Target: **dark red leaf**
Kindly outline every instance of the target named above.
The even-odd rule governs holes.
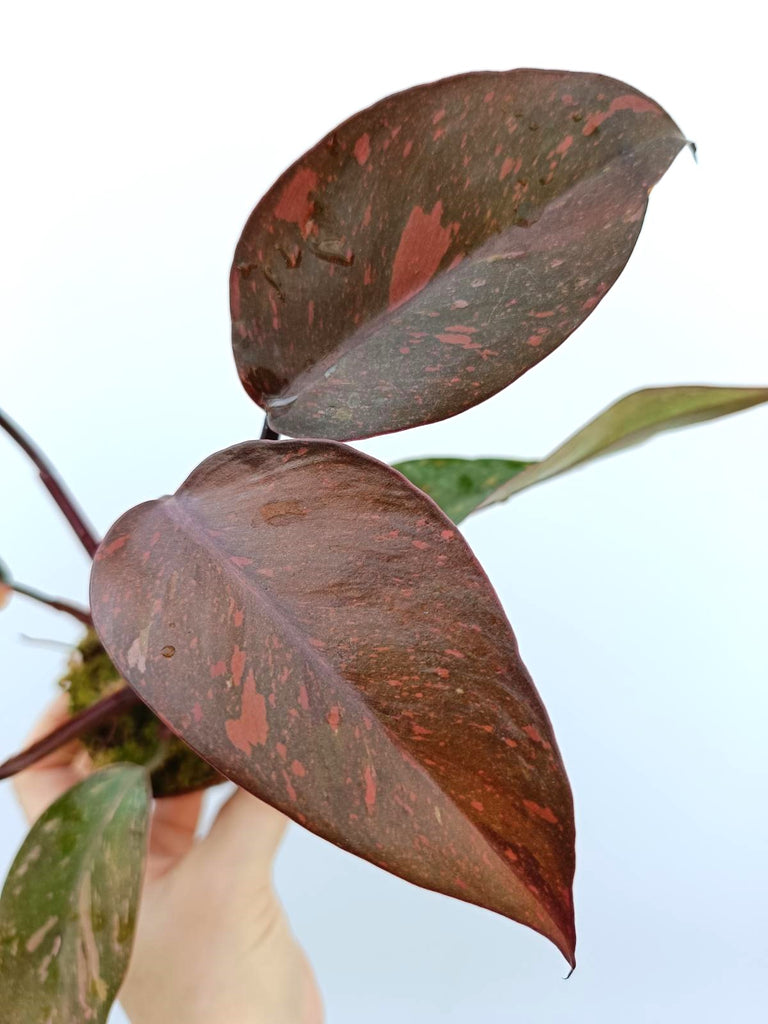
[[[361,438],[443,419],[480,402],[505,387],[561,344],[591,312],[624,268],[640,230],[649,192],[686,141],[678,128],[657,104],[622,82],[592,74],[519,70],[458,76],[389,97],[341,125],[287,170],[253,211],[237,247],[231,277],[233,345],[240,378],[251,397],[267,411],[273,429],[294,436]]]
[[[175,495],[138,506],[120,519],[99,547],[92,578],[93,615],[99,634],[121,672],[162,719],[215,768],[323,837],[417,884],[490,908],[548,935],[572,963],[575,939],[571,898],[574,830],[570,789],[546,712],[519,657],[515,638],[488,580],[456,528],[432,502],[392,469],[343,445],[327,442],[253,442],[222,451],[202,463]]]

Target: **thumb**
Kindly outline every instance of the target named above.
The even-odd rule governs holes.
[[[221,808],[209,832],[199,845],[206,856],[227,864],[234,869],[240,865],[247,866],[251,872],[261,867],[268,873],[284,833],[288,820],[282,813],[239,787],[236,792]]]

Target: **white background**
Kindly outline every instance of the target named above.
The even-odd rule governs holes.
[[[618,284],[573,339],[505,393],[452,421],[362,444],[384,460],[431,454],[540,456],[622,392],[657,382],[768,384],[764,288],[766,129],[763,38],[740,1],[715,8],[673,3],[337,3],[72,3],[8,6],[0,30],[0,402],[47,450],[101,531],[132,504],[170,491],[211,451],[259,434],[262,416],[238,384],[229,349],[227,278],[233,248],[249,210],[283,169],[338,121],[390,92],[460,71],[528,66],[597,71],[624,79],[661,102],[699,147],[699,166],[684,152],[655,191],[638,248]],[[574,789],[577,809],[579,968],[567,984],[564,961],[544,939],[498,916],[413,888],[293,827],[278,862],[278,885],[319,976],[332,1024],[461,1022],[555,1024],[762,1020],[768,988],[766,757],[766,409],[759,410],[669,436],[532,491],[466,523],[466,534],[498,590],[555,726]],[[0,437],[0,553],[20,581],[84,600],[88,563],[18,452]],[[76,635],[67,621],[18,598],[0,617],[1,751],[9,754],[51,693],[63,655],[20,642],[20,632],[68,640]],[[7,784],[0,793],[0,867],[5,871],[24,832]]]

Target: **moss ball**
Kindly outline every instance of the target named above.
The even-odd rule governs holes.
[[[120,761],[147,764],[158,761],[151,774],[153,792],[156,797],[178,795],[208,787],[224,780],[222,776],[190,749],[182,740],[170,733],[161,721],[142,703],[137,703],[133,708],[102,723],[80,737],[96,767]],[[126,685],[111,661],[95,632],[90,629],[72,652],[66,673],[59,685],[68,693],[70,713],[74,714],[90,706],[99,699]]]

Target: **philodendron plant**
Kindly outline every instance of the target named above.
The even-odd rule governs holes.
[[[127,967],[141,885],[151,799],[231,779],[318,835],[410,881],[503,914],[547,936],[574,965],[575,933],[572,893],[575,825],[570,787],[547,712],[519,656],[515,637],[492,587],[458,529],[460,520],[546,479],[664,430],[725,415],[768,400],[767,388],[683,386],[648,389],[624,396],[542,460],[433,458],[387,466],[344,443],[434,422],[467,410],[506,387],[558,347],[592,312],[620,274],[638,237],[651,189],[688,142],[658,104],[622,82],[592,74],[519,70],[458,76],[389,97],[338,126],[287,170],[256,206],[237,245],[230,280],[233,349],[241,383],[267,416],[261,437],[215,453],[195,469],[175,494],[130,509],[99,542],[43,453],[5,416],[0,423],[28,454],[93,560],[90,611],[46,597],[3,574],[3,588],[45,601],[79,618],[86,630],[64,676],[73,714],[66,724],[2,766],[6,778],[75,737],[83,739],[96,770],[42,814],[11,868],[0,905],[0,1005],[11,1022],[105,1021]]]

